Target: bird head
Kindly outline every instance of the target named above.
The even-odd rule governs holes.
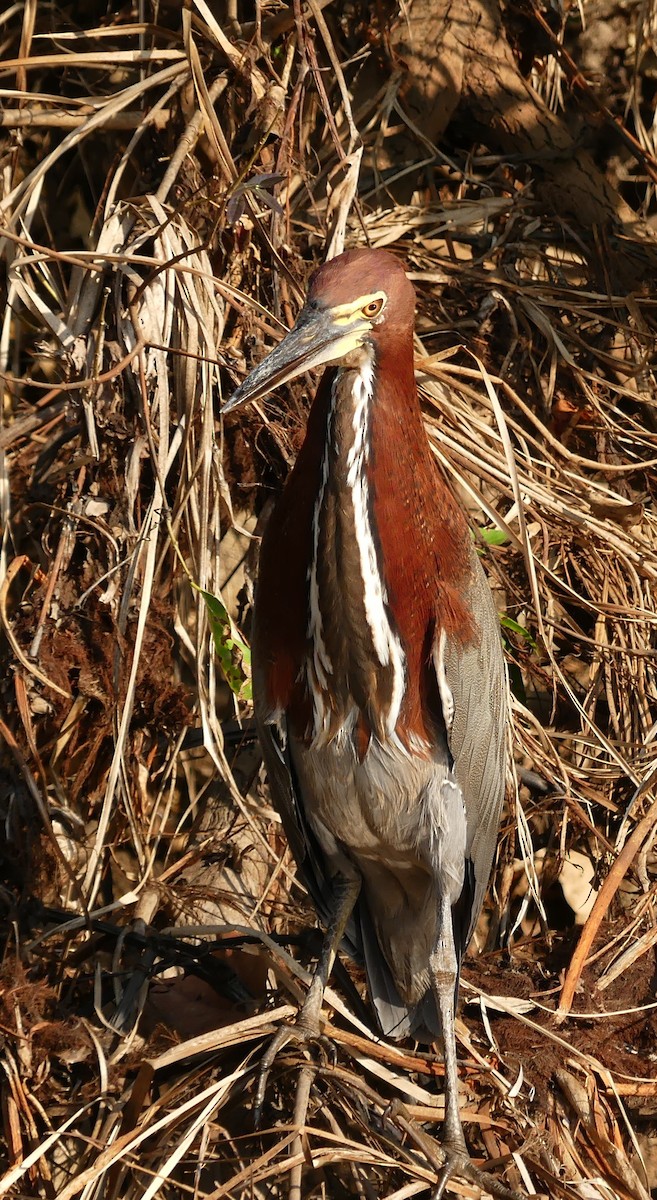
[[[339,364],[347,366],[356,365],[368,345],[377,348],[402,333],[412,339],[415,293],[400,262],[385,250],[350,250],[324,264],[312,275],[306,302],[293,327],[274,350],[249,374],[222,410],[225,414],[244,403],[257,400],[279,386],[316,367]]]

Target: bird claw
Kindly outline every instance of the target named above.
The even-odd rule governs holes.
[[[443,1141],[442,1146],[446,1159],[439,1176],[437,1186],[431,1194],[431,1200],[441,1200],[446,1186],[449,1181],[454,1175],[458,1175],[474,1183],[485,1192],[502,1200],[527,1200],[522,1195],[492,1177],[490,1173],[475,1166],[471,1159],[465,1146],[453,1146]]]
[[[401,1129],[424,1155],[437,1172],[438,1179],[437,1186],[431,1194],[431,1200],[442,1200],[447,1183],[455,1174],[473,1182],[485,1192],[495,1196],[502,1200],[527,1200],[523,1196],[496,1180],[490,1173],[475,1166],[471,1159],[463,1136],[455,1130],[451,1137],[444,1133],[442,1141],[438,1142],[411,1118],[404,1104],[397,1098],[388,1106],[387,1114]]]
[[[259,1127],[267,1084],[272,1067],[276,1058],[286,1045],[292,1042],[305,1046],[314,1043],[323,1049],[328,1058],[335,1058],[335,1048],[332,1042],[319,1032],[319,1022],[305,1020],[303,1010],[295,1023],[282,1025],[274,1036],[262,1058],[253,1109],[255,1129]]]
[[[462,1175],[469,1179],[472,1164],[467,1151],[459,1147],[451,1149],[443,1142],[442,1148],[446,1156],[446,1160],[439,1174],[437,1186],[431,1194],[431,1200],[441,1200],[446,1186],[451,1177],[456,1174]]]

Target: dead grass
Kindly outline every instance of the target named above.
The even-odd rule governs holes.
[[[324,1006],[331,1051],[320,1048],[307,1128],[295,1130],[291,1114],[301,1052],[288,1047],[271,1076],[261,1130],[253,1130],[252,1103],[263,1046],[301,1000],[317,941],[256,761],[244,661],[233,646],[233,691],[217,658],[206,593],[221,596],[231,618],[247,636],[257,529],[301,442],[307,404],[303,388],[222,424],[217,410],[247,369],[293,320],[312,265],[344,244],[386,246],[405,260],[418,292],[417,364],[435,456],[461,491],[499,600],[514,688],[514,755],[521,782],[517,807],[504,821],[491,901],[465,972],[459,1039],[468,1139],[492,1177],[531,1195],[645,1198],[655,1186],[655,775],[657,590],[655,300],[641,281],[631,293],[616,287],[603,246],[534,201],[532,172],[456,135],[438,154],[418,138],[411,160],[394,158],[399,127],[411,138],[381,16],[311,3],[302,13],[268,7],[242,26],[203,1],[111,17],[91,5],[82,30],[60,12],[30,0],[0,16],[1,238],[7,301],[0,330],[2,565],[0,609],[4,655],[0,804],[6,833],[2,892],[5,947],[1,989],[5,1158],[0,1195],[70,1198],[280,1197],[303,1164],[303,1197],[430,1195],[440,1158],[441,1059],[380,1042],[372,1031],[358,972],[337,974]],[[603,103],[653,156],[647,101],[655,22],[638,2],[614,28],[614,60]],[[638,266],[651,249],[654,180],[627,140],[605,161],[608,177],[648,218],[630,251]],[[553,110],[577,111],[567,60],[535,60],[533,81]],[[589,41],[578,41],[575,16],[555,36],[596,62],[590,34],[609,6],[584,0]],[[476,1187],[452,1181],[450,1194],[476,1196]]]

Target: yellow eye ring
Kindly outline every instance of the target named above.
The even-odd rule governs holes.
[[[372,319],[379,315],[383,307],[384,302],[382,298],[378,298],[371,301],[361,309],[363,315],[369,319]]]

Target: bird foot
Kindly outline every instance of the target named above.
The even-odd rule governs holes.
[[[453,1175],[460,1175],[470,1179],[470,1169],[472,1165],[465,1144],[452,1146],[446,1142],[441,1142],[441,1148],[446,1157],[438,1178],[438,1183],[431,1195],[431,1200],[441,1200],[448,1182]]]
[[[474,1183],[485,1192],[502,1200],[527,1200],[524,1196],[495,1179],[490,1173],[475,1166],[472,1161],[464,1144],[454,1145],[444,1140],[441,1146],[446,1158],[438,1179],[438,1184],[431,1195],[431,1200],[441,1200],[448,1182],[455,1175]]]
[[[454,1129],[451,1136],[445,1133],[440,1143],[429,1134],[411,1118],[404,1104],[398,1098],[389,1106],[388,1115],[423,1153],[438,1174],[438,1183],[431,1195],[431,1200],[441,1200],[448,1182],[454,1176],[459,1176],[474,1183],[485,1192],[502,1200],[526,1200],[526,1198],[495,1179],[490,1173],[475,1166],[470,1157],[461,1131]]]
[[[319,1032],[319,1017],[313,1008],[309,1015],[305,1004],[295,1024],[281,1026],[272,1040],[262,1060],[254,1105],[254,1125],[258,1128],[269,1074],[277,1054],[291,1041],[305,1046],[310,1043],[329,1048],[329,1053],[335,1054],[335,1046]],[[319,1067],[312,1061],[305,1061],[301,1067],[297,1084],[292,1122],[296,1135],[290,1147],[291,1155],[300,1159],[290,1172],[288,1200],[302,1200],[303,1140],[303,1130],[306,1122],[311,1090]]]
[[[260,1121],[268,1079],[276,1057],[289,1043],[294,1042],[301,1046],[307,1046],[311,1043],[317,1044],[328,1050],[328,1057],[333,1049],[332,1043],[319,1032],[319,1018],[311,1017],[302,1010],[294,1024],[281,1026],[267,1048],[261,1063],[254,1105],[254,1124],[257,1129]],[[295,1106],[294,1125],[304,1125],[308,1099],[301,1113],[298,1094]],[[311,1074],[314,1078],[315,1068],[310,1067]]]

